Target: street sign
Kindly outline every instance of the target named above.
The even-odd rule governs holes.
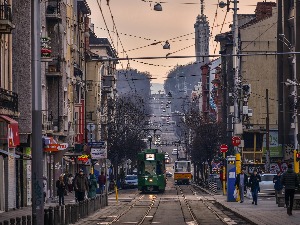
[[[241,138],[237,136],[233,136],[232,139],[232,145],[235,146],[239,146],[241,143]]]
[[[92,159],[106,159],[107,157],[107,142],[105,141],[101,141],[97,142],[91,142],[87,144],[90,146],[91,146],[91,150],[90,154]]]
[[[222,144],[220,147],[221,154],[222,153],[224,153],[228,151],[228,146],[226,144]]]

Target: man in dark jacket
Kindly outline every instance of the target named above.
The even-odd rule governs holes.
[[[88,179],[87,178],[83,173],[83,170],[80,170],[79,173],[79,175],[75,178],[74,183],[74,188],[76,192],[77,190],[77,199],[79,202],[84,200],[85,194],[85,193],[89,191]]]
[[[292,164],[289,164],[288,167],[287,171],[281,176],[281,182],[284,187],[285,185],[285,201],[287,209],[287,213],[288,215],[292,215],[293,202],[294,198],[295,190],[297,186],[298,188],[299,183],[297,174],[293,171],[293,169]]]
[[[281,172],[279,171],[278,170],[277,175],[274,176],[273,181],[274,185],[275,193],[276,204],[278,204],[278,194],[282,194],[283,185],[281,183]]]
[[[260,175],[257,174],[257,170],[254,170],[252,175],[250,177],[249,181],[249,185],[251,188],[252,195],[253,199],[252,204],[258,205],[257,204],[258,194],[259,186],[259,182],[261,182],[261,178]]]
[[[243,203],[244,201],[244,191],[246,191],[246,188],[248,184],[248,177],[244,172],[244,168],[242,168],[241,171],[241,173],[237,175],[235,183],[235,185],[238,189],[239,187],[240,199],[240,203]]]

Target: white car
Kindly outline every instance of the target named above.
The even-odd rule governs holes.
[[[124,183],[124,188],[134,188],[138,186],[138,179],[137,175],[126,175]]]
[[[259,183],[260,189],[260,193],[275,193],[274,185],[273,180],[273,179],[276,174],[262,174],[260,175],[261,177],[261,182]]]
[[[177,149],[173,149],[172,151],[172,155],[177,155],[178,150]]]

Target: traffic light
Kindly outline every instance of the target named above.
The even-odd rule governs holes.
[[[297,152],[296,155],[296,161],[298,161],[299,163],[300,159],[300,152]]]

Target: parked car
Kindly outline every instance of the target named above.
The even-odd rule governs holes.
[[[123,188],[134,188],[138,186],[138,180],[137,175],[126,175],[123,186]]]
[[[276,174],[262,174],[260,175],[261,177],[261,181],[259,185],[260,187],[260,193],[275,193],[274,185],[273,180],[273,179]]]
[[[166,172],[166,177],[172,177],[174,175],[169,171]]]

